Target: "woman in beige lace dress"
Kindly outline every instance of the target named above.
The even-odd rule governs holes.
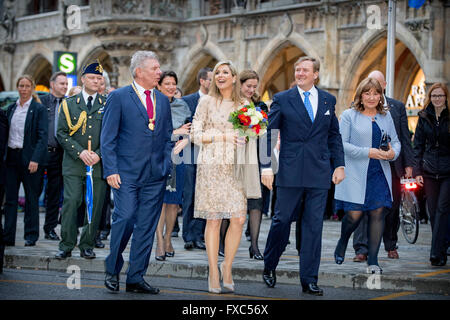
[[[235,177],[235,155],[236,149],[245,145],[245,138],[239,137],[236,131],[228,120],[230,113],[246,102],[240,98],[240,86],[235,68],[230,61],[218,62],[213,71],[213,81],[208,95],[201,97],[193,119],[191,135],[194,143],[200,146],[200,150],[197,164],[197,175],[195,197],[194,217],[207,219],[205,231],[205,243],[207,251],[209,266],[208,288],[211,293],[221,293],[220,274],[223,278],[223,286],[226,291],[234,291],[234,284],[231,273],[233,260],[240,243],[243,225],[246,221],[247,201],[242,182]],[[220,273],[218,267],[218,256],[221,219],[230,219],[230,224],[225,241],[225,257],[220,267]]]

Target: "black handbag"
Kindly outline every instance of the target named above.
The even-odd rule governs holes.
[[[380,144],[379,149],[383,150],[384,151],[388,151],[389,149],[389,142],[391,141],[391,137],[385,132],[383,132],[382,135]]]

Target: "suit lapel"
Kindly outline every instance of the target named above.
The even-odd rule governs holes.
[[[290,99],[289,100],[295,111],[297,112],[300,117],[302,122],[306,122],[307,126],[311,126],[312,123],[307,112],[302,99],[298,90],[297,86],[295,86],[295,87],[291,89],[290,95]]]
[[[11,108],[11,109],[8,115],[8,126],[12,126],[11,125],[12,118],[17,107],[16,101]]]
[[[318,106],[317,111],[313,125],[313,127],[318,125],[324,116],[325,112],[329,109],[328,108],[327,102],[325,96],[321,90],[317,88],[318,96]]]
[[[88,114],[92,114],[98,111],[103,105],[104,101],[104,97],[103,97],[99,94],[97,94],[96,99],[95,99],[90,111],[88,111]]]
[[[27,114],[25,122],[24,133],[29,132],[30,132],[29,127],[31,126],[33,118],[35,111],[35,100],[34,97],[30,104]]]
[[[138,108],[139,111],[142,117],[145,119],[147,125],[149,120],[149,119],[145,105],[144,106],[137,94],[134,90],[132,86],[130,84],[129,88],[129,92],[132,99],[136,108]]]
[[[160,124],[162,114],[161,113],[161,109],[162,107],[160,101],[162,93],[161,94],[158,90],[154,89],[155,91],[155,105],[156,103],[155,110],[156,113],[155,118],[155,131],[159,126],[159,122]]]

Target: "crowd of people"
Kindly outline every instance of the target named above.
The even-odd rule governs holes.
[[[45,191],[46,214],[43,228],[45,239],[59,241],[56,259],[67,259],[77,245],[83,258],[95,259],[94,248],[104,248],[102,241],[110,235],[110,251],[105,263],[105,286],[112,291],[119,291],[119,275],[124,263],[122,254],[132,236],[126,284],[126,291],[156,294],[160,291],[144,280],[156,235],[155,260],[163,261],[176,255],[171,238],[181,211],[183,248],[205,250],[208,258],[208,288],[211,293],[234,292],[232,267],[246,221],[250,258],[264,261],[263,281],[270,287],[276,286],[276,270],[280,257],[288,244],[291,222],[296,221],[296,238],[300,261],[300,279],[303,292],[322,296],[323,290],[317,286],[321,252],[323,219],[329,202],[334,203],[333,210],[345,212],[333,257],[337,265],[344,263],[347,245],[352,234],[356,262],[367,261],[367,273],[383,273],[377,259],[382,239],[389,258],[398,260],[397,243],[402,177],[413,178],[424,188],[432,231],[430,261],[432,266],[446,266],[449,243],[450,179],[450,122],[447,86],[436,82],[430,88],[412,140],[410,135],[404,104],[384,95],[386,82],[381,71],[373,71],[356,87],[353,104],[338,119],[335,113],[336,97],[317,87],[321,63],[312,57],[301,57],[294,65],[295,84],[288,90],[275,94],[271,103],[263,103],[258,93],[259,75],[253,70],[238,71],[232,61],[219,61],[213,69],[203,68],[197,74],[198,91],[182,97],[176,73],[169,70],[162,72],[157,55],[149,51],[137,51],[131,59],[132,84],[115,90],[108,85],[99,61],[83,67],[80,87],[68,88],[67,74],[57,71],[50,79],[50,94],[40,99],[34,94],[35,82],[26,74],[17,79],[18,100],[0,113],[0,199],[4,199],[4,224],[0,223],[1,246],[15,246],[19,188],[22,183],[25,193],[24,230],[25,246],[35,246],[39,238],[39,197],[42,192],[44,174],[47,180]],[[270,115],[267,134],[253,143],[239,135],[228,120],[231,112],[251,102]],[[241,147],[256,155],[257,163],[243,179],[237,172],[236,156]],[[263,254],[258,246],[262,214],[267,211],[272,201],[272,221]],[[88,185],[95,190],[90,198],[86,189]],[[55,230],[59,222],[61,226],[60,235]],[[111,211],[111,193],[115,207]],[[219,266],[219,256],[225,257]]]

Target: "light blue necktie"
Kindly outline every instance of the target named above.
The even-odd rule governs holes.
[[[305,96],[304,100],[304,104],[309,116],[311,120],[311,122],[314,122],[314,116],[313,109],[311,103],[309,99],[310,92],[304,92],[304,96]]]

